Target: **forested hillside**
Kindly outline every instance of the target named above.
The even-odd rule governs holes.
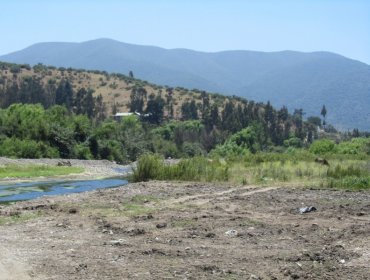
[[[227,95],[236,95],[259,102],[265,102],[270,101],[273,106],[279,107],[286,106],[291,113],[297,108],[302,108],[307,115],[318,115],[323,104],[328,108],[327,120],[339,129],[353,129],[370,130],[370,66],[366,64],[329,52],[317,52],[307,53],[291,51],[272,52],[242,51],[227,51],[211,53],[200,52],[183,49],[166,49],[150,46],[143,46],[124,43],[108,39],[99,39],[80,43],[41,43],[33,45],[23,50],[2,56],[0,60],[18,63],[28,63],[35,66],[39,62],[60,67],[72,67],[128,74],[131,69],[137,77],[161,85],[167,85],[171,87],[179,86],[221,93]]]
[[[240,147],[248,149],[252,152],[272,149],[281,145],[299,147],[310,144],[316,137],[322,121],[317,117],[312,117],[304,122],[302,109],[295,110],[293,114],[289,114],[286,106],[276,110],[270,104],[257,103],[237,97],[227,97],[202,91],[191,91],[181,88],[160,87],[134,78],[132,74],[128,76],[95,71],[88,71],[49,67],[39,65],[33,66],[1,63],[0,95],[0,122],[1,126],[0,145],[0,155],[20,157],[49,157],[109,159],[121,162],[134,160],[142,153],[151,151],[172,157],[203,155],[218,147],[220,153],[226,149],[228,153],[237,152]],[[136,114],[117,121],[112,118],[114,112],[134,112]]]

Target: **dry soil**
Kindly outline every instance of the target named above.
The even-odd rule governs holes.
[[[46,197],[36,200],[0,206],[0,220],[7,221],[0,226],[0,279],[52,279],[56,280],[77,279],[272,279],[370,279],[370,192],[355,192],[277,187],[231,186],[226,184],[163,182],[134,183],[118,188],[57,197]],[[300,215],[298,208],[312,205],[318,210]]]

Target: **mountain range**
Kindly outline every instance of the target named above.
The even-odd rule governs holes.
[[[98,39],[80,43],[63,43],[59,42],[39,43],[19,51],[0,56],[0,61],[19,63],[25,63],[33,65],[39,63],[61,67],[69,67],[120,73],[127,74],[132,71],[136,78],[144,79],[157,84],[178,87],[195,88],[230,95],[236,95],[252,100],[265,102],[270,101],[275,107],[287,106],[290,111],[302,108],[307,116],[320,115],[321,107],[325,104],[327,111],[327,121],[340,130],[358,128],[362,130],[370,130],[370,66],[364,63],[350,59],[334,53],[326,52],[315,52],[307,53],[292,51],[270,52],[244,51],[226,51],[209,53],[183,49],[167,49],[151,46],[143,46],[124,43],[109,39]]]

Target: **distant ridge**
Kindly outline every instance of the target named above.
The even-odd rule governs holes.
[[[185,49],[165,49],[157,47],[136,45],[119,42],[111,39],[99,39],[80,43],[67,43],[55,42],[35,44],[23,50],[8,54],[0,57],[0,61],[34,64],[40,63],[62,67],[67,67],[102,70],[127,74],[131,69],[136,77],[163,85],[187,87],[228,94],[233,94],[257,101],[270,101],[275,106],[281,106],[285,105],[291,110],[302,107],[307,116],[320,114],[321,107],[324,103],[328,111],[327,117],[328,121],[340,129],[349,129],[358,128],[364,130],[370,130],[370,65],[328,52],[318,52],[306,53],[291,51],[272,52],[240,51],[227,51],[211,53],[201,52]]]

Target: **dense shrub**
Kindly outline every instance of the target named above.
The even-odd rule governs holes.
[[[345,141],[338,144],[336,148],[336,153],[341,154],[356,154],[354,155],[365,154],[370,155],[370,139],[368,138],[355,138],[350,141]]]
[[[191,157],[200,156],[205,154],[205,152],[202,148],[199,143],[193,143],[185,142],[183,145],[183,153],[185,157]]]
[[[291,137],[293,138],[290,138],[284,141],[284,146],[286,147],[290,147],[299,148],[303,147],[303,144],[301,139],[296,137]]]
[[[220,157],[225,158],[228,160],[235,160],[240,158],[250,153],[246,148],[240,146],[235,143],[229,141],[225,143],[226,144],[216,146],[216,148],[211,151],[210,155],[215,158]]]
[[[43,142],[39,142],[32,140],[22,140],[15,138],[6,138],[1,141],[0,146],[0,155],[3,156],[19,158],[51,158],[60,157],[57,149],[49,146]]]
[[[334,152],[335,144],[333,141],[327,139],[323,139],[321,140],[317,140],[312,143],[309,149],[310,152],[314,154],[322,155]]]

